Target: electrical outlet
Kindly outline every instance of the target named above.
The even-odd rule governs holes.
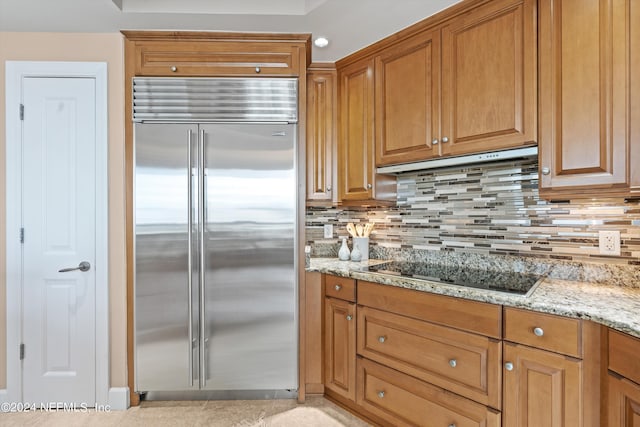
[[[599,250],[600,254],[605,255],[620,255],[620,248],[621,244],[620,231],[614,230],[610,231],[601,230],[599,233]]]
[[[324,224],[324,238],[333,238],[333,225],[331,224]]]

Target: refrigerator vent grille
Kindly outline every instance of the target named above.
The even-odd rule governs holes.
[[[133,81],[133,120],[138,122],[155,121],[212,122],[220,121],[231,122],[284,122],[297,123],[298,81],[294,78],[147,78],[135,77]]]

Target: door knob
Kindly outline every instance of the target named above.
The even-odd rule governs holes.
[[[69,272],[79,270],[83,272],[90,270],[91,266],[89,262],[85,261],[82,261],[77,267],[65,268],[59,270],[57,271],[62,273],[66,272]]]

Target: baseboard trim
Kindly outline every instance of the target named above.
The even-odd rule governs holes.
[[[129,408],[129,387],[111,387],[109,390],[109,405],[111,410],[125,410]]]

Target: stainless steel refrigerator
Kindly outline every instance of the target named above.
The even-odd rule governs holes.
[[[297,355],[296,164],[296,127],[290,91],[292,80],[288,79],[288,111],[284,115],[278,106],[281,95],[268,88],[257,92],[250,80],[238,87],[235,79],[143,79],[134,84],[135,199],[135,355],[136,391],[161,398],[168,392],[219,391],[222,397],[247,397],[252,392],[259,397],[286,397],[297,390]],[[167,85],[180,94],[181,108],[167,92]],[[206,90],[210,91],[205,108],[195,109]],[[236,103],[229,103],[229,91],[236,95]]]

